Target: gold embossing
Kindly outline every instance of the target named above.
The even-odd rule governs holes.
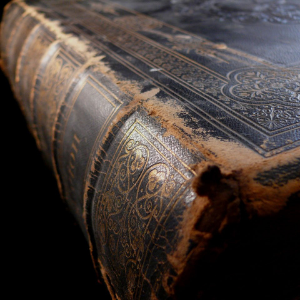
[[[106,176],[96,201],[94,229],[98,238],[103,251],[110,251],[104,255],[109,263],[109,267],[118,282],[124,275],[129,285],[125,289],[127,294],[136,299],[140,298],[142,282],[146,277],[147,263],[150,256],[151,259],[150,241],[154,242],[159,237],[163,224],[171,213],[173,204],[179,199],[178,194],[186,183],[186,179],[192,175],[188,170],[183,173],[184,165],[175,167],[169,157],[171,153],[141,122],[136,121],[126,133],[120,147],[116,151],[117,156],[113,158],[114,162]],[[159,288],[159,283],[152,288]]]

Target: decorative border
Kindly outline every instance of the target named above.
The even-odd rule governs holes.
[[[238,109],[234,98],[223,94],[223,88],[228,84],[229,79],[174,51],[134,31],[124,29],[102,15],[89,11],[80,4],[74,4],[73,9],[62,12],[73,19],[80,15],[76,23],[99,35],[91,41],[104,51],[108,51],[118,59],[120,63],[129,68],[137,74],[151,81],[160,88],[183,103],[193,113],[204,119],[220,130],[232,137],[239,140],[262,155],[267,157],[298,146],[298,142],[291,143],[292,137],[297,135],[299,125],[294,123],[293,128],[287,127],[285,132],[282,127],[280,132],[270,130],[260,122]],[[116,46],[130,57],[135,63],[109,50],[110,45]],[[162,79],[157,83],[157,73],[169,80],[170,84],[167,86],[162,84]],[[244,63],[249,64],[249,56],[245,54]],[[90,20],[91,15],[97,16],[91,24]],[[259,60],[257,59],[251,63],[257,65]],[[259,70],[262,66],[257,66],[254,70]],[[156,70],[156,74],[150,70]],[[74,30],[78,32],[78,27]],[[102,36],[106,38],[101,40]]]

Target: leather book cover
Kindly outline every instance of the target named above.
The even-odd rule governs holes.
[[[6,7],[1,28],[1,53],[2,68],[8,77],[37,145],[54,174],[62,197],[71,209],[88,241],[95,268],[103,278],[113,299],[185,299],[188,292],[192,299],[234,299],[261,299],[294,299],[300,276],[286,277],[284,273],[299,269],[300,147],[300,34],[300,5],[295,1],[235,1],[207,0],[195,1],[39,0],[14,0]]]

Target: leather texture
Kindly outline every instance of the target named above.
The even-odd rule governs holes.
[[[151,299],[184,298],[186,289],[192,291],[195,298],[210,299],[206,291],[215,289],[208,283],[212,278],[203,276],[211,268],[217,268],[215,263],[242,226],[254,218],[262,219],[277,215],[291,200],[299,206],[300,174],[300,106],[299,5],[296,0],[280,6],[279,1],[92,1],[25,0],[12,2],[6,9],[1,33],[3,65],[25,114],[38,145],[55,174],[61,193],[76,217],[88,239],[96,267],[101,273],[114,299]],[[193,282],[199,275],[202,283]],[[268,226],[262,221],[261,227]]]

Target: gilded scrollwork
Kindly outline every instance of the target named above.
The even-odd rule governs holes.
[[[101,201],[99,201],[98,213],[101,214],[101,228],[108,226],[106,230],[101,231],[101,240],[104,245],[108,242],[107,229],[117,235],[120,231],[120,226],[127,229],[128,236],[130,247],[133,252],[137,251],[140,239],[139,233],[142,225],[141,220],[145,221],[153,217],[157,217],[161,211],[162,205],[162,197],[167,197],[175,187],[175,183],[169,179],[170,174],[169,167],[164,164],[155,164],[146,169],[149,158],[149,151],[146,146],[139,143],[133,140],[129,140],[124,149],[125,154],[119,157],[117,164],[117,175],[114,179],[109,190],[104,193],[101,197]],[[128,215],[124,216],[121,222],[115,223],[114,216],[124,212],[124,206],[127,206]],[[132,189],[136,190],[135,195],[136,199],[134,203],[129,206],[129,201],[128,197]],[[128,241],[123,239],[119,240],[123,245],[125,250]],[[129,254],[129,249],[126,249],[125,253]]]
[[[127,297],[139,299],[138,294],[142,284],[140,280],[146,276],[145,271],[147,268],[146,260],[150,252],[148,248],[157,239],[156,235],[160,232],[159,226],[166,217],[166,207],[172,202],[172,198],[177,192],[181,185],[174,177],[176,173],[170,164],[158,158],[157,154],[154,153],[149,143],[144,143],[141,139],[129,138],[123,145],[115,164],[112,168],[110,175],[105,180],[105,186],[104,190],[99,192],[95,208],[95,222],[96,234],[102,249],[107,252],[106,257],[109,257],[110,268],[113,272],[115,277],[120,279],[126,276],[127,292]],[[150,156],[157,156],[155,162]]]
[[[129,192],[135,185],[139,178],[141,172],[145,167],[148,161],[149,157],[149,150],[143,145],[139,145],[136,141],[130,140],[125,147],[126,154],[125,154],[118,160],[119,169],[117,173],[118,175],[118,187],[120,192]]]

